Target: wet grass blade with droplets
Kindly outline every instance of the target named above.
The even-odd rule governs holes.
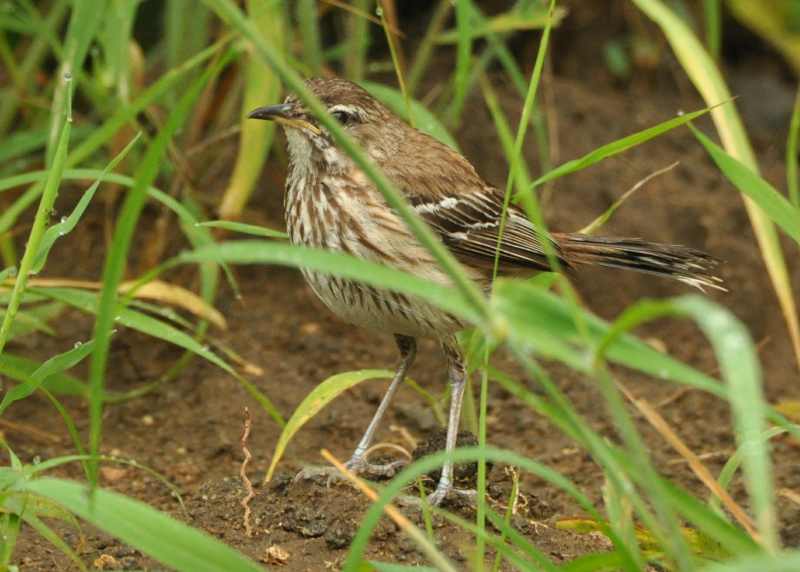
[[[0,354],[2,354],[6,342],[9,336],[16,313],[19,308],[29,275],[33,268],[60,185],[67,158],[72,119],[71,100],[71,78],[64,78],[64,82],[67,86],[66,96],[62,108],[56,109],[55,113],[60,119],[59,141],[55,148],[53,161],[50,167],[26,246],[25,252],[21,261],[10,299],[0,329]]]

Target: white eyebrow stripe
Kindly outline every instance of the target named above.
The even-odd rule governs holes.
[[[357,106],[344,104],[338,104],[329,108],[328,111],[330,113],[338,112],[342,112],[359,117],[361,116],[360,110]]]

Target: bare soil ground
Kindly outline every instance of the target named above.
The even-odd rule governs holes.
[[[257,559],[265,558],[267,547],[279,546],[289,554],[282,571],[337,570],[368,503],[359,493],[344,484],[328,489],[315,482],[290,483],[291,475],[304,464],[320,464],[319,449],[324,446],[343,459],[348,457],[386,387],[384,382],[367,382],[340,397],[297,434],[272,484],[257,487],[252,504],[256,534],[248,539],[242,527],[239,438],[245,405],[253,412],[251,476],[260,482],[278,436],[278,428],[231,377],[197,359],[177,380],[155,392],[105,410],[104,451],[135,460],[160,472],[183,491],[187,509],[183,512],[166,487],[142,471],[123,467],[104,470],[102,485],[136,497],[208,532]],[[688,130],[678,130],[621,156],[559,181],[546,207],[551,228],[575,231],[592,220],[639,179],[677,160],[681,165],[653,181],[622,208],[603,231],[607,234],[686,244],[704,250],[725,261],[721,271],[731,293],[711,295],[745,322],[760,346],[767,395],[772,403],[798,397],[798,376],[785,328],[740,197],[714,168]],[[379,336],[344,325],[320,305],[295,270],[249,266],[236,271],[245,298],[240,302],[224,289],[218,303],[229,323],[228,331],[213,333],[265,372],[252,380],[286,416],[320,381],[337,372],[394,365],[396,357],[391,335]],[[663,120],[679,111],[703,107],[683,80],[641,79],[622,86],[596,76],[580,77],[577,70],[593,69],[585,62],[581,67],[560,66],[545,101],[555,123],[559,161],[576,157],[600,145]],[[561,472],[601,504],[602,473],[592,459],[541,418],[497,388],[491,388],[489,442],[536,459]],[[621,370],[618,376],[636,396],[655,405],[690,447],[717,473],[734,449],[726,404],[712,397]],[[556,529],[558,520],[581,513],[568,497],[536,478],[525,476],[521,482],[525,501],[514,525],[558,562],[604,547],[604,540]],[[641,296],[664,297],[687,292],[683,286],[643,275],[595,270],[582,273],[576,283],[586,305],[609,320]],[[132,389],[162,373],[179,355],[179,351],[130,330],[116,334],[107,379],[114,390]],[[789,109],[769,107],[789,88],[778,79],[772,94],[741,102],[767,179],[783,188],[783,144]],[[59,417],[44,399],[32,398],[13,405],[7,418],[45,431],[58,442],[12,431],[6,435],[14,450],[27,462],[73,452]],[[487,113],[476,98],[469,103],[469,120],[456,135],[461,147],[487,180],[502,186],[506,176],[504,160]],[[50,275],[96,278],[102,259],[102,208],[82,222],[80,239],[71,237],[54,254]],[[664,320],[641,329],[639,335],[659,340],[670,354],[710,374],[717,370],[711,349],[699,331],[686,321]],[[108,567],[160,569],[149,558],[87,526],[82,541],[74,531],[64,533],[90,563],[104,556]],[[401,390],[379,436],[403,444],[390,425],[404,428],[421,440],[438,428],[421,398],[407,387]],[[592,382],[558,365],[548,366],[555,380],[597,430],[616,438]],[[71,311],[58,320],[58,341],[32,336],[17,342],[14,351],[42,358],[90,336],[91,320]],[[271,161],[248,215],[251,221],[280,227],[282,166]],[[413,545],[386,519],[372,538],[368,554],[374,559],[413,563],[424,561]],[[68,560],[26,528],[15,553],[24,571],[70,569]],[[707,494],[682,460],[642,421],[640,427],[660,470],[702,496]],[[434,343],[424,341],[411,375],[433,393],[445,390],[445,366]],[[800,491],[798,443],[778,438],[774,444],[777,486]],[[440,547],[458,563],[468,558],[469,541],[461,530],[437,520],[436,533]],[[786,543],[800,543],[800,508],[781,498],[779,508]],[[510,487],[504,467],[495,467],[490,476],[492,490],[499,496]],[[83,430],[88,422],[84,403],[66,401]],[[800,284],[796,247],[785,243],[795,284]],[[68,467],[58,474],[81,478],[79,467]],[[137,239],[141,248],[148,240],[147,220]],[[222,189],[224,177],[207,189],[210,197]],[[732,487],[736,499],[745,500],[740,481]],[[513,364],[499,355],[498,366],[514,372]],[[509,88],[503,89],[505,103],[515,101]],[[534,165],[536,152],[531,144],[527,154]],[[771,123],[785,111],[786,122]],[[590,61],[602,66],[599,54]]]

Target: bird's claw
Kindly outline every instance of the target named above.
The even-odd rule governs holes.
[[[337,477],[338,473],[334,468],[325,466],[305,466],[295,476],[292,482],[297,483],[301,481],[309,481],[318,482],[323,478],[325,478],[328,485],[330,484],[331,480]]]
[[[437,489],[426,497],[426,504],[433,506],[441,506],[448,498],[453,499],[457,498],[462,499],[474,506],[477,502],[477,491],[473,489],[461,489],[450,486],[438,486]],[[409,507],[421,508],[422,504],[420,497],[406,495],[398,498],[398,504]]]
[[[459,489],[451,485],[445,487],[437,486],[437,489],[427,497],[427,502],[432,506],[439,506],[449,497],[457,497],[463,499],[465,499],[473,505],[476,503],[477,495],[477,491],[473,489]]]
[[[345,463],[345,467],[354,474],[370,477],[392,478],[407,462],[401,460],[383,464],[374,464],[370,463],[363,457],[353,457]],[[294,478],[294,482],[305,480],[311,480],[317,482],[323,477],[327,477],[325,483],[328,488],[335,482],[346,480],[346,477],[334,467],[324,467],[310,466],[302,469]]]

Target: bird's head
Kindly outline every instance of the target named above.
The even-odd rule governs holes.
[[[307,81],[306,86],[325,106],[327,110],[342,126],[348,134],[375,160],[379,161],[392,152],[393,145],[392,141],[397,139],[397,130],[408,127],[400,119],[362,88],[349,81],[336,78],[315,78]],[[286,133],[290,155],[294,160],[313,149],[324,154],[335,149],[335,145],[329,132],[293,93],[285,99],[284,103],[257,108],[248,114],[249,118],[275,121],[282,126]]]

